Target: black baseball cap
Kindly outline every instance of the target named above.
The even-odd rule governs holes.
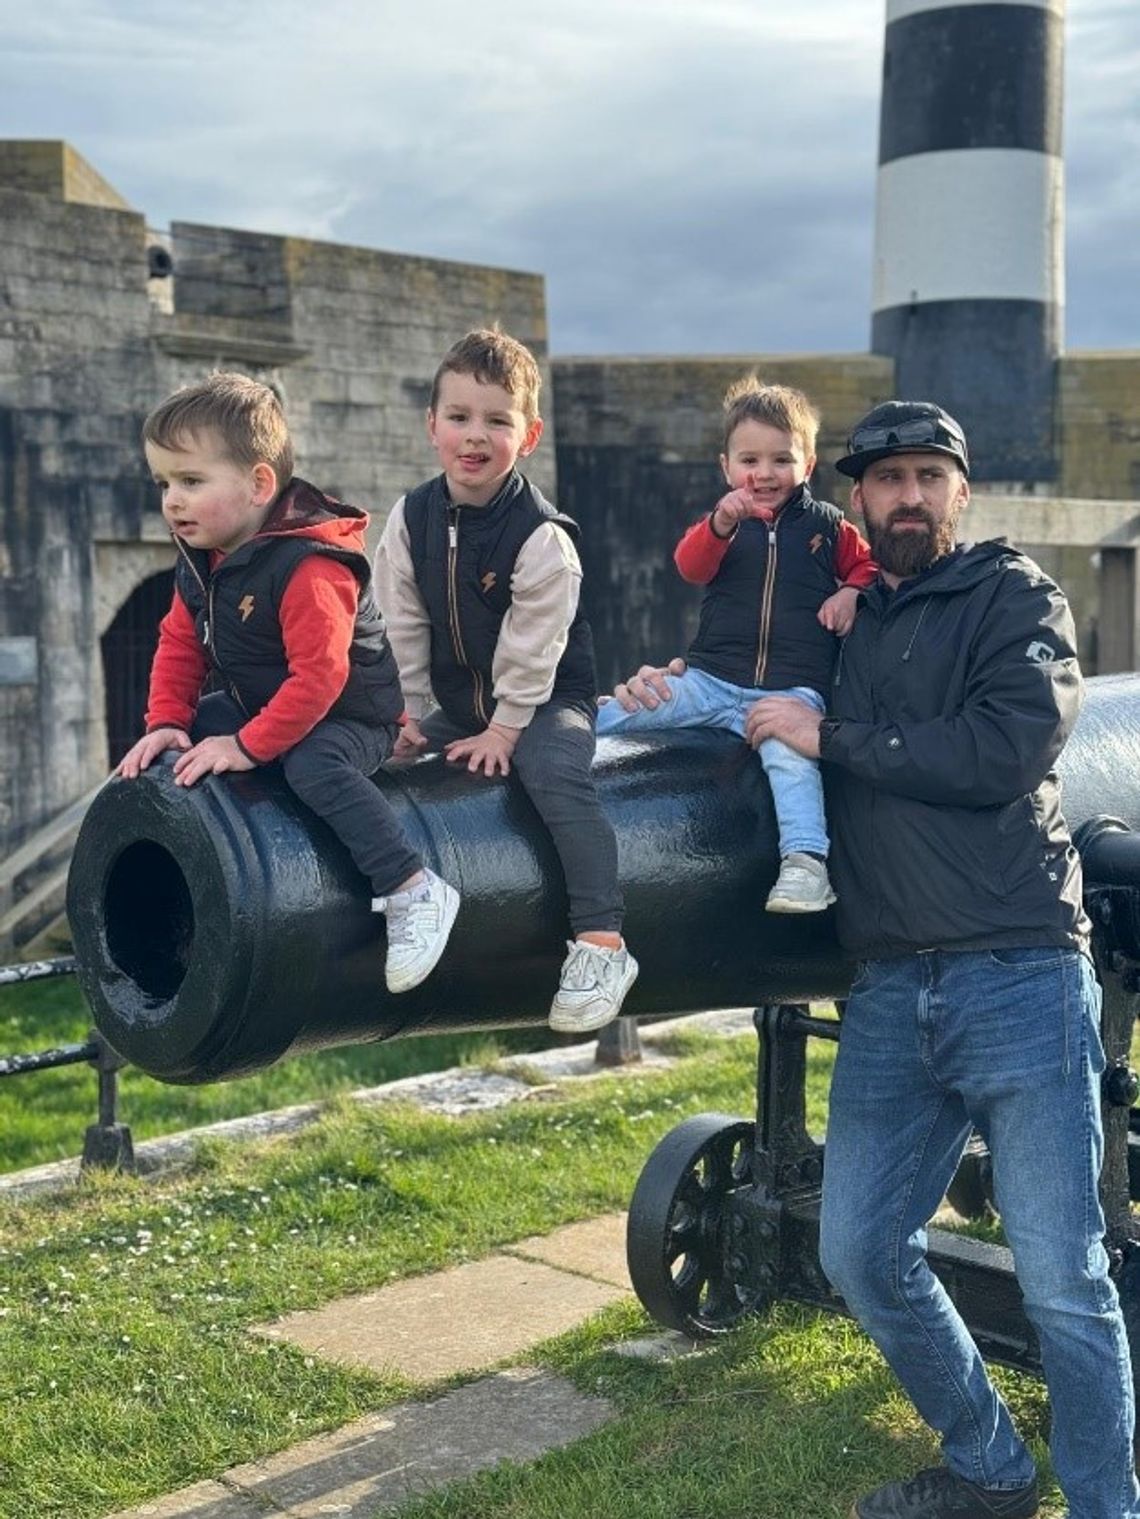
[[[958,422],[935,403],[892,400],[876,406],[855,425],[847,442],[848,453],[836,462],[835,469],[848,477],[859,479],[867,467],[878,460],[893,454],[915,452],[933,452],[953,457],[967,478],[969,474],[968,449],[964,432]]]

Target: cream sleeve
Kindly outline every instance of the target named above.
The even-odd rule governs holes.
[[[515,562],[511,580],[512,599],[501,625],[492,664],[493,694],[497,702],[492,719],[507,726],[522,728],[529,724],[536,708],[549,700],[554,683],[556,668],[567,645],[570,626],[578,608],[582,571],[576,548],[563,528],[548,522],[537,528],[525,542]]]
[[[420,719],[435,706],[430,683],[431,624],[429,616],[415,580],[404,508],[405,498],[401,497],[389,513],[373,562],[373,578],[389,641],[397,663],[405,708],[411,718]]]

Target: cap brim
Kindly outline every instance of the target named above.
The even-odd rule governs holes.
[[[905,453],[937,453],[953,459],[968,478],[969,472],[968,465],[959,453],[950,448],[935,444],[907,444],[889,446],[877,449],[851,453],[836,461],[834,467],[840,473],[852,479],[859,479],[868,467],[882,458]]]

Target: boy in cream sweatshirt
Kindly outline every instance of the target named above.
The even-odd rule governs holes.
[[[443,472],[402,497],[389,516],[373,565],[376,583],[405,698],[406,718],[393,758],[442,749],[449,761],[490,777],[514,769],[554,842],[565,875],[572,937],[550,1013],[551,1027],[562,1032],[590,1032],[615,1018],[638,970],[621,937],[622,901],[618,885],[616,839],[600,805],[591,772],[595,743],[596,682],[591,631],[578,605],[582,570],[574,543],[578,526],[557,511],[516,468],[537,447],[544,426],[538,413],[539,371],[530,350],[497,329],[472,331],[448,351],[435,374],[427,421]]]

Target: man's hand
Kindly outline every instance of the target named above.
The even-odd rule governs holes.
[[[405,719],[394,744],[391,759],[398,761],[415,759],[427,747],[428,741],[415,720],[409,717]]]
[[[246,756],[232,736],[214,736],[202,740],[177,759],[173,768],[176,785],[189,787],[205,775],[234,771],[248,771],[256,768],[255,762]]]
[[[625,682],[619,683],[615,688],[612,696],[599,697],[599,706],[611,700],[617,700],[624,710],[632,713],[644,708],[652,710],[673,698],[666,679],[668,675],[679,676],[685,673],[687,667],[684,658],[675,657],[664,667],[644,665]]]
[[[190,750],[192,740],[185,731],[172,726],[156,729],[140,738],[116,766],[113,774],[126,778],[136,778],[143,771],[160,755],[169,749]]]
[[[822,626],[838,636],[843,637],[849,633],[855,619],[859,590],[852,586],[843,586],[821,604],[817,616]]]
[[[504,776],[510,772],[510,757],[523,730],[492,722],[483,732],[472,737],[456,740],[446,745],[445,754],[448,761],[459,762],[466,760],[469,772],[476,773],[481,769],[488,778],[500,772]]]
[[[744,486],[729,492],[719,500],[713,511],[711,520],[714,533],[723,538],[727,538],[733,533],[740,522],[749,518],[767,515],[758,506],[752,491]]]
[[[748,743],[756,750],[766,740],[772,738],[781,740],[791,748],[805,757],[817,759],[820,753],[819,730],[823,715],[793,696],[773,695],[764,697],[755,702],[746,714],[745,733]]]

